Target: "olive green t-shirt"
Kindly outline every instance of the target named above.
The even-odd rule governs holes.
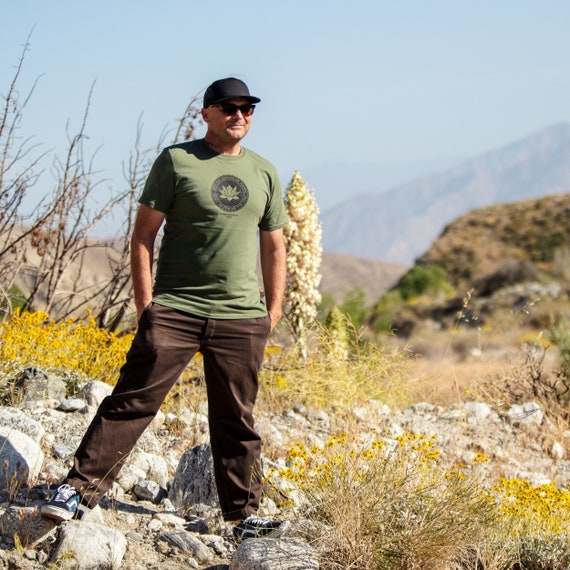
[[[279,229],[288,223],[278,176],[272,164],[250,150],[243,148],[238,156],[221,155],[210,150],[202,139],[172,146],[163,150],[153,165],[139,202],[165,214],[164,234],[160,248],[153,292],[153,301],[200,316],[225,319],[263,316],[268,313],[261,300],[259,279],[257,275],[258,229],[268,231]]]

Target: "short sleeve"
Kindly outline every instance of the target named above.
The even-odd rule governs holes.
[[[265,212],[259,226],[262,231],[271,231],[279,229],[288,224],[288,217],[286,211],[280,182],[276,172],[269,172],[270,184],[270,191],[269,198]]]
[[[168,149],[164,149],[157,158],[153,164],[147,179],[142,193],[139,202],[159,211],[166,214],[169,210],[174,199],[175,187],[175,175],[171,156]]]

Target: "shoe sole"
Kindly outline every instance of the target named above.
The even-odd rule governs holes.
[[[40,508],[41,514],[46,517],[59,521],[59,522],[71,520],[75,516],[76,512],[71,512],[63,508],[51,505],[45,505]]]

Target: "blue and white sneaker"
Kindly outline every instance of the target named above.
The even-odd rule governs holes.
[[[64,484],[59,487],[53,497],[45,504],[41,506],[40,511],[43,516],[53,519],[59,522],[70,520],[76,516],[81,498],[78,492],[68,484]]]
[[[233,536],[236,541],[240,541],[251,538],[278,537],[283,535],[288,529],[291,524],[287,521],[274,521],[253,515],[251,515],[239,522],[233,529]]]

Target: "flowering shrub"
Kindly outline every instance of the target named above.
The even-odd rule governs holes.
[[[316,316],[321,297],[318,288],[321,279],[320,268],[322,257],[322,247],[321,243],[322,233],[321,225],[318,219],[319,209],[316,203],[313,192],[307,189],[305,181],[301,177],[296,170],[286,192],[285,203],[290,223],[283,229],[287,251],[287,284],[285,296],[285,312],[293,332],[298,340],[302,340],[305,323]]]
[[[570,491],[559,489],[552,483],[545,484],[534,487],[527,481],[516,479],[502,479],[490,489],[496,498],[498,511],[504,520],[516,519],[524,529],[525,534],[538,532],[545,535],[570,534]]]
[[[286,466],[268,473],[268,483],[275,481],[281,497],[289,493],[297,499],[290,507],[310,516],[311,524],[307,526],[308,539],[320,546],[324,555],[322,569],[340,568],[367,569],[450,568],[459,561],[464,552],[482,536],[493,514],[492,504],[483,493],[477,473],[466,474],[456,467],[446,469],[440,460],[440,452],[435,448],[436,439],[422,434],[406,433],[395,438],[383,437],[360,443],[345,434],[333,436],[325,444],[308,447],[298,442],[289,449]]]
[[[488,570],[559,570],[570,567],[570,492],[550,484],[534,487],[526,481],[502,479],[488,489],[477,465],[490,462],[488,457],[478,454],[470,471],[457,465],[447,465],[436,447],[437,439],[423,434],[405,433],[394,438],[388,434],[362,442],[345,434],[332,436],[322,445],[308,446],[300,441],[289,448],[284,466],[269,471],[266,477],[270,496],[272,490],[281,507],[293,510],[296,517],[308,517],[305,531],[309,540],[318,546],[323,554],[322,569],[350,568],[356,570],[462,569],[477,568]]]
[[[508,535],[521,562],[521,568],[562,570],[570,567],[570,491],[563,489],[559,489],[552,483],[544,484],[534,487],[527,481],[503,478],[495,485],[490,490],[499,515],[499,523],[504,529],[504,534]]]
[[[36,366],[48,369],[65,369],[111,384],[115,382],[132,340],[132,334],[118,336],[96,326],[95,320],[90,315],[85,324],[70,319],[65,321],[57,322],[50,321],[47,312],[22,312],[16,310],[9,321],[3,323],[0,328],[0,361],[4,369],[19,366]]]

